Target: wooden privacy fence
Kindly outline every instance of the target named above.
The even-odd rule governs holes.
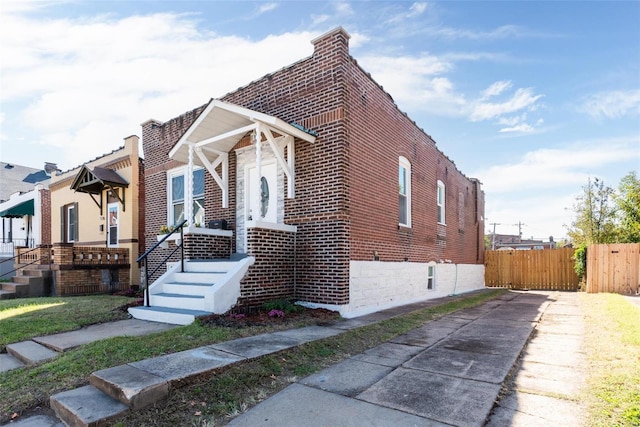
[[[602,244],[587,246],[587,253],[586,291],[590,293],[607,292],[623,294],[635,294],[640,292],[640,242],[630,244]]]
[[[576,291],[579,286],[579,280],[574,270],[574,248],[562,248],[560,249],[529,250],[485,251],[485,286],[490,287],[507,287],[513,289],[551,290]]]

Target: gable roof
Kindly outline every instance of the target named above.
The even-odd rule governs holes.
[[[216,99],[212,99],[207,106],[170,151],[169,157],[184,163],[188,163],[188,146],[196,144],[204,146],[208,149],[218,152],[228,152],[249,132],[256,128],[257,122],[261,122],[268,125],[276,131],[313,143],[317,137],[305,129],[285,122],[279,118],[262,113]]]
[[[115,171],[110,169],[99,167],[95,167],[91,169],[84,164],[76,176],[71,186],[74,191],[82,192],[92,194],[99,194],[103,191],[105,187],[113,188],[118,187],[128,187],[129,183]]]
[[[34,189],[34,185],[38,183],[46,183],[51,177],[43,170],[4,162],[0,162],[0,202],[8,200],[11,194],[28,192]]]

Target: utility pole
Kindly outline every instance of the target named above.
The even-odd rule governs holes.
[[[492,242],[492,250],[495,250],[495,234],[496,226],[498,225],[502,225],[499,223],[491,223],[488,225],[493,225]]]

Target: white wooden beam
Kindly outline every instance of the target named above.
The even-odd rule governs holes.
[[[235,129],[219,135],[202,140],[196,143],[196,147],[202,147],[225,139],[237,135],[246,133],[256,128],[256,123],[251,124],[240,128]]]
[[[263,131],[269,144],[273,151],[279,165],[281,166],[287,177],[288,186],[287,197],[292,199],[295,195],[295,171],[293,167],[293,162],[289,163],[284,156],[284,149],[286,146],[289,154],[293,153],[293,149],[289,150],[289,146],[293,144],[293,137],[289,135],[283,137],[275,138],[274,137],[270,128],[264,125]],[[293,160],[292,156],[288,156],[289,161]]]
[[[228,153],[220,153],[213,163],[206,157],[201,148],[197,147],[195,151],[198,157],[209,172],[222,191],[222,208],[228,208],[229,200],[229,192],[228,188],[229,184],[228,173]],[[222,177],[220,177],[215,169],[222,163]]]

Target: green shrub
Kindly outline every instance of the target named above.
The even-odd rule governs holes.
[[[575,261],[574,266],[574,270],[580,279],[581,281],[585,277],[586,273],[587,253],[587,245],[581,245],[575,250],[574,255],[574,259]]]
[[[291,300],[285,299],[281,299],[279,300],[269,301],[262,304],[262,309],[267,312],[271,312],[273,310],[278,310],[283,312],[287,314],[296,313],[302,311],[304,307],[294,304]]]

